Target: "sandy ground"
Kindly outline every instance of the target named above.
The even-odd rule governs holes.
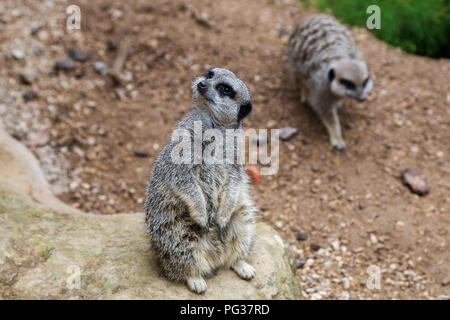
[[[287,75],[285,63],[286,40],[301,12],[294,0],[276,1],[177,1],[72,1],[81,7],[82,21],[80,31],[66,32],[65,24],[67,1],[45,1],[7,0],[0,3],[0,117],[11,134],[28,145],[39,158],[54,189],[64,201],[85,211],[108,214],[143,210],[145,187],[153,161],[169,137],[175,123],[190,108],[190,84],[193,78],[214,65],[229,68],[248,84],[253,99],[254,111],[245,124],[246,128],[267,128],[296,127],[300,131],[293,138],[280,144],[280,168],[276,175],[264,177],[254,188],[253,195],[260,209],[260,218],[276,228],[291,244],[300,267],[297,272],[303,284],[304,297],[314,299],[421,299],[450,297],[450,255],[449,251],[450,175],[450,60],[435,60],[406,54],[377,40],[364,30],[351,29],[356,41],[370,67],[375,86],[368,100],[360,104],[348,101],[341,115],[347,149],[345,155],[332,150],[325,130],[315,115],[299,102],[299,94]],[[113,45],[120,45],[129,41],[130,51],[123,70],[126,80],[115,87],[110,78],[94,72],[94,62],[104,62],[111,66],[117,53]],[[425,198],[414,194],[401,184],[400,175],[405,168],[411,168],[425,176],[431,191]],[[75,71],[51,73],[56,60],[68,59],[66,51],[73,48],[92,52],[87,62],[77,62]],[[367,287],[370,268],[380,272],[380,289]],[[23,84],[19,76],[28,68],[33,68],[37,75],[30,85]],[[37,94],[37,99],[25,102],[23,95],[31,90]],[[296,240],[299,232],[308,235],[306,240]],[[320,250],[312,250],[310,244],[320,245]]]

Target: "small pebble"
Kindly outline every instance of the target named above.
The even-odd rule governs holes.
[[[316,251],[318,251],[321,247],[320,245],[313,243],[311,243],[310,246],[311,250]]]
[[[141,150],[136,150],[135,149],[134,154],[136,157],[145,158],[149,157],[149,153],[145,151]]]
[[[34,100],[38,99],[38,95],[35,91],[31,90],[27,90],[23,95],[23,98],[25,102],[33,101]]]
[[[12,57],[17,60],[21,60],[24,59],[24,55],[25,56],[23,51],[19,49],[13,49],[11,52]]]
[[[421,196],[423,196],[429,193],[429,189],[426,182],[422,176],[411,169],[409,168],[402,173],[402,180],[405,186],[406,185],[411,191],[411,192],[415,193]]]
[[[308,234],[302,233],[301,232],[297,234],[296,239],[300,241],[303,241],[307,240],[308,236],[306,235]]]
[[[304,266],[304,262],[298,261],[300,260],[295,260],[296,267],[299,268],[303,268]]]
[[[279,132],[279,136],[281,140],[286,141],[293,137],[298,131],[297,128],[289,127],[283,127],[285,128],[281,128]]]
[[[91,53],[88,51],[79,50],[75,49],[69,49],[67,53],[70,58],[76,61],[81,62],[85,62],[91,59]]]
[[[108,65],[106,63],[99,61],[98,61],[94,63],[94,70],[99,74],[104,75],[106,74],[108,69]]]
[[[32,67],[27,67],[20,72],[19,76],[22,83],[26,85],[30,85],[34,82],[35,82],[38,77],[37,70]]]
[[[54,70],[57,71],[61,71],[59,70],[66,71],[72,71],[76,68],[76,64],[73,62],[72,61],[63,59],[64,60],[59,60],[55,63]]]

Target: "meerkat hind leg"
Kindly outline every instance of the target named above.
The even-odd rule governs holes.
[[[189,277],[187,280],[187,285],[190,290],[198,294],[202,294],[206,292],[207,286],[206,282],[202,277],[196,276],[198,277]]]
[[[306,103],[308,101],[308,97],[309,93],[308,87],[305,80],[304,79],[301,75],[297,74],[296,76],[295,74],[295,79],[297,87],[300,89],[300,100],[302,104]]]
[[[340,151],[344,151],[346,147],[345,141],[343,140],[341,130],[340,123],[338,115],[338,107],[333,107],[329,110],[319,113],[319,115],[328,132],[330,141],[333,147],[334,147]]]
[[[235,262],[231,267],[241,278],[246,280],[250,280],[255,277],[256,273],[254,267],[244,261],[240,259]]]

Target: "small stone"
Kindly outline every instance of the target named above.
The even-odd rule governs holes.
[[[70,58],[76,61],[81,62],[85,62],[91,59],[91,53],[88,51],[79,50],[75,49],[69,49],[67,53]]]
[[[40,147],[46,145],[49,141],[49,135],[46,133],[41,131],[39,132],[35,132],[28,134],[28,145],[32,147]]]
[[[25,102],[33,101],[34,100],[38,99],[38,94],[33,90],[28,90],[23,94],[23,98]]]
[[[74,181],[73,181],[69,184],[69,188],[72,190],[74,190],[78,188],[79,184],[78,182]]]
[[[332,241],[331,244],[332,247],[334,251],[339,251],[340,249],[340,244],[339,240],[334,240],[336,241]]]
[[[350,282],[348,278],[343,278],[342,281],[344,290],[345,289],[349,289],[350,287]]]
[[[55,63],[54,70],[57,71],[72,71],[76,68],[76,64],[73,62],[69,60],[63,59],[64,60],[59,60]]]
[[[298,261],[300,260],[295,260],[296,267],[299,268],[303,268],[304,266],[304,262]]]
[[[17,60],[21,60],[24,59],[25,56],[23,51],[19,49],[13,49],[11,52],[12,57]]]
[[[343,300],[349,300],[350,296],[349,292],[345,291],[341,293],[340,298]]]
[[[402,221],[397,221],[395,225],[395,229],[398,230],[404,229],[403,228],[405,225],[406,224]]]
[[[106,75],[108,70],[108,65],[106,63],[99,61],[98,61],[94,63],[94,69],[97,73],[102,75]]]
[[[322,299],[322,295],[318,293],[313,293],[311,296],[311,300],[320,300]]]
[[[285,128],[281,128],[279,132],[279,136],[281,140],[286,141],[293,137],[298,131],[297,128],[289,127],[283,127]]]
[[[149,157],[149,153],[145,151],[141,150],[136,150],[135,149],[134,154],[136,157],[145,158]]]
[[[111,51],[114,51],[118,49],[118,48],[117,44],[111,41],[108,41],[107,44],[107,49]]]
[[[27,67],[20,72],[19,76],[22,83],[26,85],[31,85],[38,77],[37,70],[32,67]]]
[[[419,174],[413,171],[412,169],[408,168],[402,174],[402,180],[405,186],[406,185],[411,191],[411,192],[415,193],[421,196],[423,196],[429,193],[429,189],[426,182],[423,177]]]
[[[311,243],[310,246],[311,250],[316,251],[318,251],[321,247],[320,245],[313,243]]]
[[[117,98],[121,100],[122,99],[125,97],[125,90],[117,88],[113,90],[115,91],[114,92]]]
[[[301,232],[297,234],[296,239],[300,241],[303,241],[307,240],[308,236],[306,235],[308,234],[302,233]]]
[[[376,244],[378,241],[377,237],[372,233],[371,235],[370,233],[370,241],[374,244]]]

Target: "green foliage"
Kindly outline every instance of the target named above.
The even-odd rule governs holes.
[[[366,27],[366,21],[371,14],[366,13],[367,7],[371,5],[378,5],[381,10],[381,29],[377,29],[371,30],[376,37],[394,46],[397,46],[408,52],[433,57],[445,57],[450,58],[450,48],[449,44],[450,32],[450,0],[302,0],[302,4],[306,6],[313,5],[322,11],[330,9],[341,22],[355,26]]]

